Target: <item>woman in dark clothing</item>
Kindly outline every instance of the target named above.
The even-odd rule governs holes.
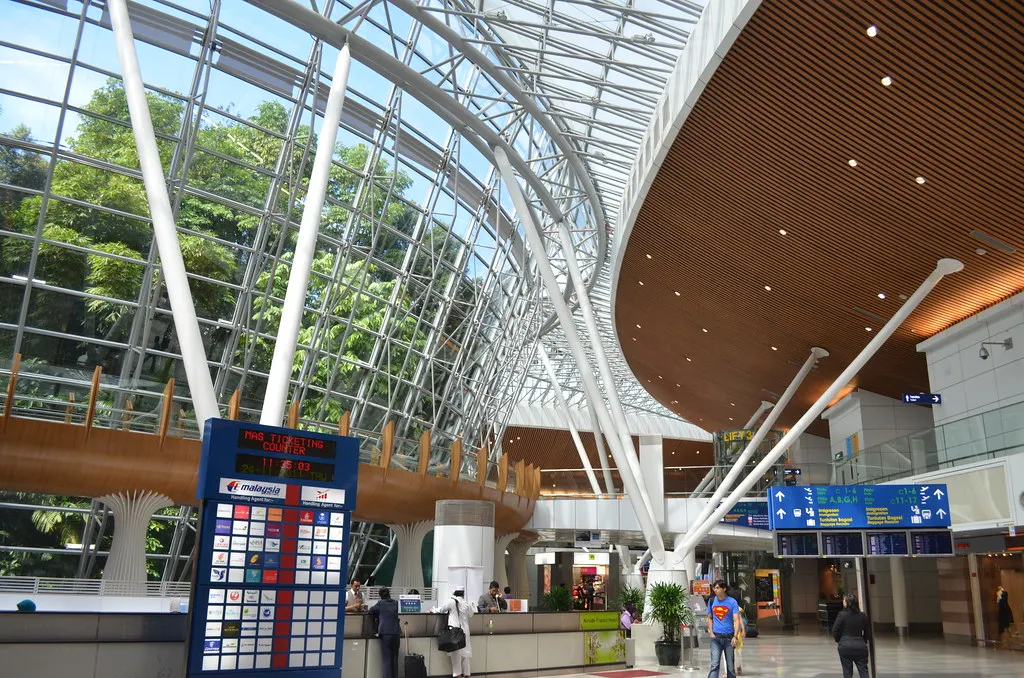
[[[378,634],[381,647],[383,671],[383,678],[398,678],[398,658],[401,633],[398,614],[399,603],[391,598],[389,589],[385,587],[379,590],[380,599],[369,611],[377,623]]]
[[[1001,641],[1004,640],[1004,635],[1009,628],[1013,625],[1014,619],[1008,599],[1007,591],[1001,586],[998,586],[996,595],[997,600],[999,637]]]
[[[868,678],[868,648],[867,641],[870,636],[870,623],[866,615],[860,611],[858,598],[852,594],[848,594],[844,600],[844,608],[837,617],[832,630],[833,637],[838,644],[838,651],[844,678],[853,678],[853,664],[857,667],[859,678]]]

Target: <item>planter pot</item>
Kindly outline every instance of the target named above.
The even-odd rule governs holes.
[[[677,642],[674,643],[662,641],[655,642],[655,653],[657,657],[659,666],[678,666],[681,658],[681,645]]]

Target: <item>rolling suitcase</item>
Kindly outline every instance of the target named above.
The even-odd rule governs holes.
[[[404,659],[404,678],[427,678],[427,673],[425,665],[425,660],[423,655],[409,652],[408,628],[406,623],[404,629],[406,640],[406,647],[407,653]]]

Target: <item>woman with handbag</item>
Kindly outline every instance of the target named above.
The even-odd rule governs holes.
[[[471,652],[469,621],[471,616],[476,613],[476,606],[471,602],[465,601],[465,593],[463,589],[458,589],[453,593],[453,597],[431,612],[447,614],[447,627],[438,634],[438,646],[439,650],[448,652],[452,665],[452,678],[468,678],[471,674]]]

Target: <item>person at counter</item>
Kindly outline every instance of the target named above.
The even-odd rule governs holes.
[[[345,613],[361,613],[366,612],[367,608],[366,602],[361,590],[361,585],[360,580],[352,580],[350,588],[346,595]]]
[[[465,647],[448,653],[452,663],[452,678],[468,678],[471,674],[471,659],[472,655],[470,633],[470,619],[477,611],[477,607],[470,602],[466,601],[464,589],[457,589],[448,601],[430,612],[435,613],[447,614],[447,623],[449,627],[462,627],[466,642]]]
[[[477,607],[479,611],[491,613],[497,613],[507,610],[507,603],[503,605],[499,585],[497,581],[491,581],[487,593],[481,595],[478,600]]]
[[[400,643],[399,603],[391,598],[389,588],[385,587],[380,589],[379,594],[380,600],[369,609],[369,614],[373,616],[377,624],[377,634],[380,640],[383,670],[383,678],[398,678],[398,658]]]

